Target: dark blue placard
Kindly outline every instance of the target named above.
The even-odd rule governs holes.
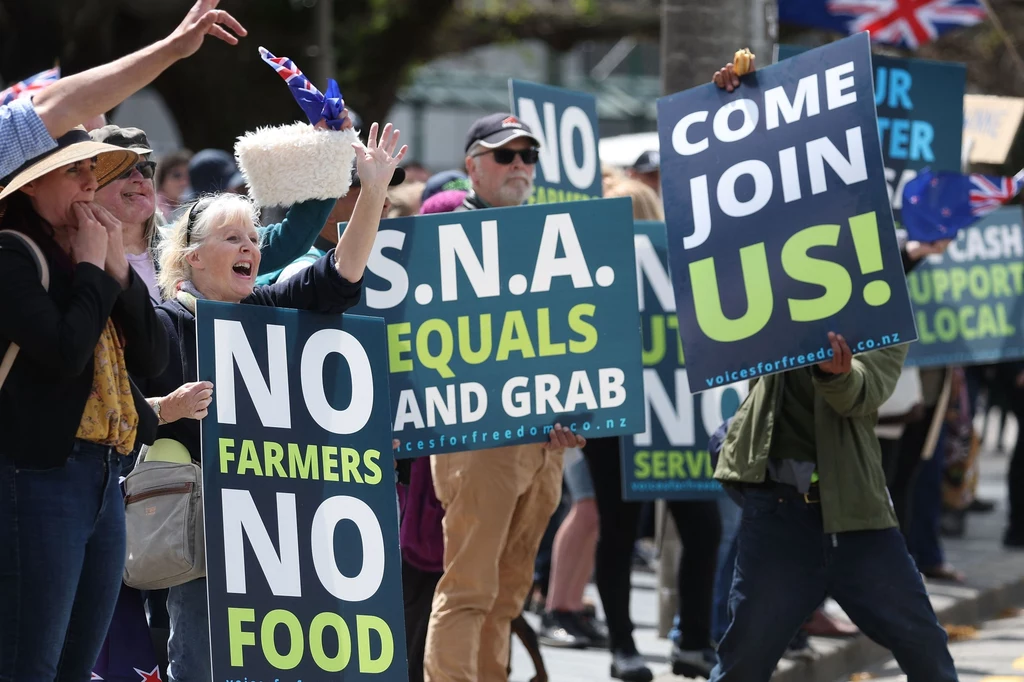
[[[872,54],[876,108],[887,182],[896,222],[900,220],[903,187],[926,165],[937,171],[960,172],[963,128],[963,104],[966,82],[966,70],[964,64],[892,57]],[[778,61],[810,49],[801,46],[778,45]]]
[[[430,215],[382,221],[365,276],[363,300],[352,312],[382,316],[387,324],[394,434],[401,442],[398,457],[405,458],[545,441],[555,422],[573,428],[586,437],[629,435],[643,429],[643,400],[631,201],[619,198]]]
[[[843,333],[854,353],[912,341],[916,334],[884,179],[875,114],[868,36],[860,33],[746,76],[733,94],[710,84],[658,100],[658,119],[670,259],[691,390],[697,392],[759,376],[818,363],[829,357],[828,331]],[[801,87],[806,95],[803,106],[790,107]],[[806,115],[814,104],[818,113]]]
[[[623,500],[686,499],[706,499],[715,497],[722,492],[720,484],[713,479],[713,465],[708,449],[708,439],[725,419],[733,415],[747,393],[747,381],[719,387],[697,395],[690,394],[687,385],[685,364],[676,315],[672,282],[669,274],[666,226],[660,222],[637,221],[635,225],[636,260],[640,291],[640,314],[644,340],[643,349],[646,419],[647,429],[642,433],[622,438]]]
[[[602,197],[602,175],[598,148],[599,128],[596,99],[592,94],[524,81],[510,79],[509,84],[513,113],[529,126],[542,143],[535,181],[535,190],[528,203],[552,203]]]
[[[1000,208],[983,218],[975,225],[960,232],[945,254],[929,258],[908,275],[908,281],[920,338],[910,349],[906,364],[924,367],[1005,362],[1024,357],[1024,269],[1024,230],[1020,205]]]
[[[348,315],[327,316],[293,310],[199,301],[197,315],[199,379],[214,382],[214,400],[202,425],[204,500],[213,679],[294,682],[342,677],[348,680],[408,680],[394,466],[391,440],[384,326],[382,320]]]

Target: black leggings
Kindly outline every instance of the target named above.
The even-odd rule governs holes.
[[[599,514],[600,534],[596,552],[596,582],[606,615],[611,649],[615,652],[635,653],[636,649],[632,636],[633,625],[629,613],[633,547],[636,540],[641,502],[623,502],[619,438],[601,438],[588,441],[584,451],[594,485]],[[668,506],[679,532],[683,547],[678,574],[678,584],[681,645],[682,649],[703,649],[710,646],[710,627],[717,554],[721,533],[721,524],[717,501],[669,501]]]

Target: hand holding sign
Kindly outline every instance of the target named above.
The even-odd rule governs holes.
[[[544,445],[545,449],[554,450],[562,450],[570,448],[583,448],[586,444],[586,439],[579,435],[574,433],[569,429],[562,426],[556,423],[554,427],[549,433],[549,442]]]
[[[212,400],[213,383],[205,381],[185,383],[161,400],[160,419],[166,423],[171,423],[184,418],[201,420],[207,416],[209,406]]]
[[[829,374],[835,375],[846,374],[851,371],[852,363],[852,353],[846,341],[842,335],[838,335],[833,332],[829,332],[828,336],[831,348],[832,355],[829,360],[817,364],[820,371]]]
[[[750,54],[748,62],[737,71],[737,66],[731,62],[714,74],[712,81],[719,87],[731,92],[740,85],[739,76],[755,71],[756,67],[754,54]]]

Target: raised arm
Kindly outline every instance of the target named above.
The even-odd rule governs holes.
[[[378,123],[373,123],[370,128],[367,146],[355,143],[357,169],[361,183],[361,191],[354,207],[352,217],[339,241],[335,251],[336,269],[342,278],[350,282],[357,282],[361,280],[376,237],[388,188],[396,167],[408,150],[405,145],[395,154],[401,132],[388,123],[385,127],[378,142]]]
[[[167,38],[110,63],[61,79],[41,91],[33,97],[35,109],[52,137],[57,138],[90,118],[108,111],[151,82],[172,64],[195,53],[209,34],[234,46],[239,40],[228,29],[241,37],[247,34],[243,26],[227,12],[215,9],[220,0],[198,0],[178,27]]]

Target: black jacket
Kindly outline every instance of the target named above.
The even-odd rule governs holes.
[[[0,394],[0,461],[14,462],[19,467],[42,469],[63,466],[69,457],[93,383],[94,351],[108,319],[112,317],[123,338],[127,371],[134,377],[156,377],[167,365],[169,345],[167,336],[154,311],[145,283],[129,268],[129,287],[123,291],[115,279],[93,264],[72,264],[51,239],[37,228],[26,226],[24,231],[36,241],[47,255],[50,271],[49,292],[41,286],[34,257],[19,241],[8,237],[0,242],[0,354],[13,342],[21,348]],[[152,442],[158,425],[155,415],[133,383],[132,388],[139,420],[136,444]],[[16,227],[4,220],[3,229]]]
[[[306,269],[286,281],[256,288],[241,304],[301,309],[315,312],[341,314],[359,302],[363,282],[351,283],[341,277],[334,265],[334,249]],[[141,383],[141,387],[147,397],[160,397],[168,395],[182,385],[198,380],[198,371],[196,327],[194,314],[176,299],[165,302],[157,309],[157,313],[171,340],[172,358],[164,372],[157,378]],[[200,421],[186,418],[159,427],[157,437],[177,440],[188,449],[193,460],[201,462],[201,440]]]

